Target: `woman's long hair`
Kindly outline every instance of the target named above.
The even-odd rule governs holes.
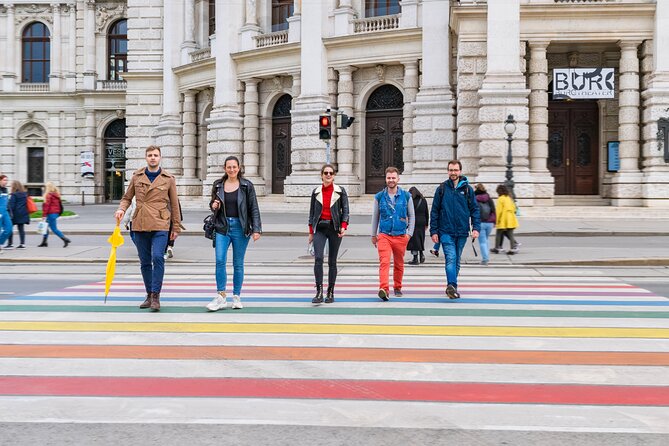
[[[13,180],[11,184],[11,193],[20,192],[26,192],[26,188],[23,186],[21,182],[17,180]]]
[[[49,193],[53,193],[57,195],[56,196],[60,197],[60,193],[58,188],[51,182],[47,182],[45,186],[44,200],[45,199],[46,201],[46,198]]]
[[[411,187],[409,190],[410,195],[411,193],[412,198],[414,201],[425,197],[423,195],[416,187]]]

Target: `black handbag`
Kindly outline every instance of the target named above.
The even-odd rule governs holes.
[[[212,213],[204,218],[203,223],[204,236],[208,239],[213,240],[215,237],[215,227],[216,213]]]

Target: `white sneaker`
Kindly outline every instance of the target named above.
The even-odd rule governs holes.
[[[241,302],[240,296],[234,295],[233,294],[233,298],[232,309],[243,309],[243,306]]]
[[[211,302],[206,305],[206,308],[210,311],[216,311],[227,308],[227,301],[225,292],[221,291]]]
[[[173,258],[173,248],[170,246],[168,246],[166,254],[167,258]]]

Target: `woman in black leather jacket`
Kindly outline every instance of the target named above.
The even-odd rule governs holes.
[[[216,231],[215,238],[216,270],[217,296],[205,307],[210,311],[216,311],[227,307],[226,289],[227,279],[226,265],[228,248],[232,243],[233,259],[233,296],[232,309],[243,309],[240,297],[244,274],[244,258],[249,239],[253,238],[254,242],[259,239],[262,231],[259,209],[253,183],[243,178],[238,158],[234,156],[228,156],[224,162],[225,172],[222,178],[214,182],[211,194],[210,208],[216,214],[215,227]]]
[[[334,302],[334,289],[337,272],[337,256],[342,237],[345,235],[348,226],[349,216],[349,207],[347,194],[344,188],[334,184],[335,170],[331,164],[325,164],[321,169],[322,185],[312,191],[309,219],[309,243],[313,241],[315,256],[314,273],[317,293],[311,302],[315,304]],[[323,296],[323,270],[324,250],[326,241],[329,241],[329,258],[328,265],[329,269],[327,294],[324,301]]]

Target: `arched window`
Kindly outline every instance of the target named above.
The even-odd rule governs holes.
[[[50,72],[50,34],[47,26],[40,22],[34,22],[27,26],[23,32],[22,41],[22,83],[47,83]]]
[[[114,23],[109,32],[107,40],[108,40],[108,80],[123,80],[122,73],[127,71],[127,54],[128,50],[127,27],[127,20],[123,19]]]
[[[399,0],[365,0],[365,17],[372,17],[390,15],[395,14],[399,14],[401,10]]]
[[[293,0],[272,0],[272,32],[284,30],[288,29],[288,24],[287,19],[293,15],[294,5]]]

